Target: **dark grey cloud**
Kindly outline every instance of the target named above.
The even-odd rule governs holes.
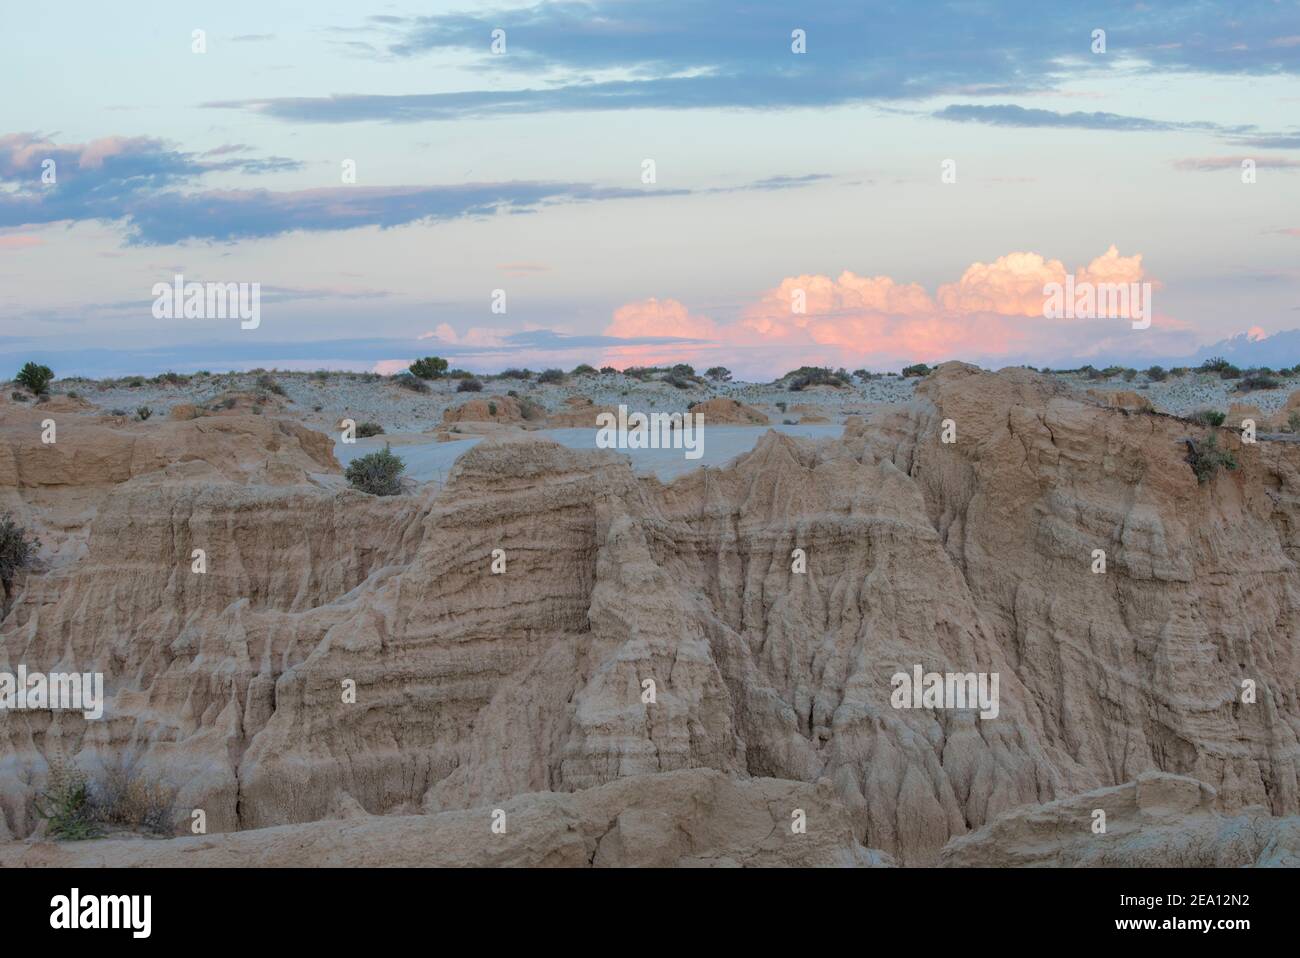
[[[777,177],[744,186],[694,190],[665,188],[630,189],[575,182],[520,181],[439,185],[365,187],[352,185],[293,191],[259,189],[203,190],[194,188],[202,176],[217,171],[259,173],[295,168],[296,161],[280,157],[202,161],[151,138],[108,138],[83,145],[59,145],[30,133],[0,136],[0,228],[86,220],[116,221],[125,225],[128,242],[141,245],[170,244],[188,240],[227,241],[274,236],[294,231],[325,231],[377,226],[383,228],[497,214],[528,214],[555,204],[672,197],[732,190],[789,188],[818,182],[825,174]],[[41,182],[42,162],[54,158],[58,180],[50,186]]]

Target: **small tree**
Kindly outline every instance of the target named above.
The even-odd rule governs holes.
[[[40,545],[39,540],[34,537],[28,538],[26,530],[15,523],[11,515],[6,514],[0,518],[0,583],[3,587],[3,611],[0,618],[7,614],[10,606],[12,583],[15,576],[19,570],[31,564]]]
[[[567,377],[565,373],[559,369],[553,368],[545,370],[538,375],[537,381],[542,384],[553,384],[563,383]]]
[[[409,368],[412,374],[422,379],[439,379],[448,371],[448,360],[433,355],[416,360]]]
[[[732,372],[725,367],[719,366],[715,366],[706,370],[706,376],[713,381],[726,382],[732,380]]]
[[[406,466],[401,458],[391,452],[391,447],[387,444],[384,449],[355,459],[348,465],[345,475],[350,484],[360,491],[379,496],[397,495],[401,490],[400,476]]]
[[[47,388],[54,375],[52,370],[48,366],[40,365],[28,361],[15,376],[15,381],[22,385],[34,394],[43,394]]]

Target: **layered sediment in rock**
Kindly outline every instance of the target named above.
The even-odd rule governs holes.
[[[685,820],[718,833],[670,846],[671,862],[863,864],[885,853],[904,864],[956,863],[949,841],[967,841],[961,863],[996,862],[997,822],[1155,771],[1192,777],[1210,788],[1207,815],[1297,815],[1297,531],[1300,448],[1219,437],[1241,465],[1198,484],[1183,441],[1207,430],[1174,417],[1101,405],[1023,369],[988,373],[949,363],[919,385],[914,402],[847,423],[843,440],[803,440],[772,432],[727,469],[699,469],[667,485],[635,476],[617,452],[569,450],[544,440],[483,441],[461,457],[444,487],[384,500],[342,489],[326,438],[284,419],[248,416],[114,427],[68,413],[54,456],[40,448],[39,417],[3,410],[0,476],[6,505],[56,544],[42,569],[24,576],[0,633],[0,668],[103,670],[111,697],[100,723],[69,713],[12,713],[0,720],[0,809],[17,839],[38,828],[29,803],[56,757],[88,770],[125,753],[150,775],[179,786],[178,809],[204,808],[213,833],[316,822],[346,806],[362,809],[400,846],[404,815],[446,824],[448,836],[417,845],[430,860],[581,864],[614,833],[582,823],[563,840],[549,830],[559,820],[598,821],[634,781],[661,803],[628,819],[639,839],[605,861],[627,865]],[[976,709],[894,708],[892,675],[922,669],[999,676],[998,716],[981,718]],[[494,807],[520,811],[511,852],[456,836]],[[769,827],[821,851],[786,853],[756,836],[755,802],[770,808]],[[224,863],[261,853],[241,836],[213,837],[203,855]],[[173,843],[124,843],[120,855],[166,858]],[[298,825],[323,862],[334,853],[312,825]],[[790,830],[792,812],[820,801],[803,835]],[[206,550],[207,573],[191,572],[192,549]],[[698,807],[695,788],[712,794],[715,811]]]

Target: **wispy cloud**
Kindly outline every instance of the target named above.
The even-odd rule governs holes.
[[[114,137],[79,145],[58,145],[30,133],[0,136],[0,184],[13,187],[0,193],[0,228],[70,221],[97,220],[123,222],[129,242],[144,245],[177,243],[186,240],[230,241],[270,237],[296,231],[325,231],[372,227],[391,228],[410,224],[535,211],[552,205],[806,186],[824,179],[826,175],[779,176],[735,187],[630,189],[589,183],[524,181],[372,187],[348,186],[292,191],[258,189],[186,190],[210,172],[231,170],[247,174],[280,170],[296,162],[284,158],[205,160],[169,148],[158,139]],[[56,183],[43,184],[40,176],[46,159],[55,160]],[[219,148],[208,155],[242,151],[240,146]]]
[[[453,93],[367,94],[223,100],[205,106],[247,109],[290,122],[419,121],[554,111],[718,108],[773,109],[912,99],[963,92],[981,95],[1035,94],[1053,89],[1085,72],[1100,75],[1119,70],[1182,73],[1268,75],[1300,73],[1300,46],[1292,44],[1295,13],[1284,4],[1260,5],[1238,19],[1207,4],[1109,2],[1080,8],[1023,1],[1000,4],[996,16],[977,15],[964,0],[921,4],[818,3],[793,12],[785,0],[750,0],[740,16],[732,6],[681,0],[592,0],[588,2],[538,2],[522,7],[407,17],[385,15],[335,31],[372,57],[406,59],[454,53],[476,57],[470,72],[493,75],[499,82]],[[1090,32],[1101,24],[1108,30],[1108,54],[1089,54]],[[506,30],[506,52],[494,56],[489,47],[493,29]],[[805,30],[806,53],[791,51],[791,32]],[[537,79],[506,88],[499,81],[506,74]]]

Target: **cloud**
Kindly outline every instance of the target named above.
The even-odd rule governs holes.
[[[426,57],[472,59],[469,73],[494,77],[491,85],[448,93],[396,95],[336,94],[331,96],[227,100],[203,105],[251,110],[289,122],[419,121],[554,111],[718,108],[777,109],[902,100],[973,91],[981,95],[1037,94],[1085,73],[1097,76],[1134,72],[1258,76],[1300,73],[1300,47],[1291,44],[1295,12],[1283,4],[1261,5],[1238,19],[1210,4],[1140,4],[1119,0],[1076,7],[1019,1],[1001,6],[997,18],[963,0],[891,6],[884,12],[869,5],[838,3],[804,5],[794,17],[785,0],[751,0],[739,17],[734,6],[685,0],[591,0],[587,2],[539,2],[505,9],[469,10],[423,16],[370,18],[355,27],[335,29],[365,54],[390,61]],[[1091,31],[1101,23],[1107,30],[1107,56],[1089,55]],[[506,32],[506,51],[496,56],[489,50],[493,29]],[[806,54],[792,53],[791,30],[806,31]],[[530,78],[509,88],[510,75]],[[1117,118],[1144,128],[1138,118]]]
[[[281,157],[204,161],[190,154],[172,150],[159,139],[111,137],[81,145],[57,145],[34,134],[0,135],[0,228],[70,221],[97,220],[123,222],[129,242],[142,245],[170,244],[188,240],[227,241],[271,237],[294,231],[325,231],[372,227],[384,228],[497,214],[533,212],[550,205],[798,187],[824,180],[824,174],[774,177],[747,185],[694,190],[661,188],[633,189],[574,182],[513,181],[436,185],[365,187],[351,185],[293,191],[257,189],[193,190],[203,176],[220,170],[253,174],[297,168],[298,162]],[[44,161],[54,161],[55,184],[41,183]],[[242,144],[217,148],[205,155],[223,155],[244,150]]]
[[[1026,108],[1010,104],[991,105],[950,105],[931,114],[936,118],[962,122],[972,122],[1006,127],[1079,129],[1146,132],[1208,131],[1226,135],[1247,133],[1255,128],[1251,126],[1227,126],[1206,122],[1170,122],[1104,112],[1090,112],[1076,111],[1067,113],[1037,108]]]
[[[1251,160],[1261,169],[1291,169],[1300,168],[1300,161],[1279,157],[1248,157],[1244,155],[1229,156],[1197,157],[1180,159],[1173,162],[1175,168],[1186,171],[1210,172],[1231,169],[1240,170],[1244,161]]]
[[[38,237],[23,235],[9,235],[7,236],[0,236],[0,250],[9,250],[24,249],[42,245],[44,241]]]
[[[1010,362],[1019,357],[1099,354],[1113,347],[1130,352],[1163,344],[1169,354],[1191,349],[1187,326],[1157,312],[1151,331],[1134,331],[1128,318],[1052,320],[1044,319],[1044,284],[1065,282],[1068,270],[1061,262],[1032,252],[1014,252],[987,263],[972,263],[958,280],[940,285],[933,295],[917,283],[901,283],[888,276],[862,276],[847,270],[835,278],[823,275],[789,276],[743,309],[738,319],[726,323],[695,314],[677,300],[646,299],[621,306],[604,332],[619,336],[660,331],[691,340],[672,347],[625,346],[606,351],[606,362],[616,358],[625,365],[685,361],[707,362],[721,356],[725,364],[772,373],[806,363],[847,367],[940,361],[954,357]],[[1115,247],[1072,272],[1076,283],[1157,283],[1145,273],[1141,255],[1122,256]]]

